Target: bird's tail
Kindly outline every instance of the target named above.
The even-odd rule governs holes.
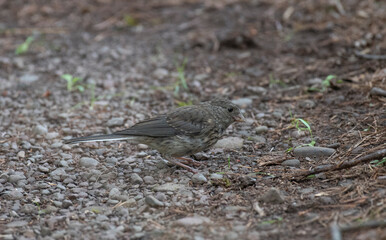
[[[133,136],[125,135],[109,134],[105,134],[107,135],[101,135],[89,136],[74,138],[68,140],[64,140],[64,143],[67,144],[73,144],[83,142],[88,142],[105,141],[124,140],[129,140],[134,138]]]

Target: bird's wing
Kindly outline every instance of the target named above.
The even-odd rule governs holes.
[[[167,115],[167,123],[176,130],[178,134],[193,135],[198,135],[202,133],[208,129],[214,126],[215,122],[211,117],[212,116],[203,106],[198,105],[194,106],[189,106],[178,108]]]
[[[166,137],[176,135],[177,131],[167,123],[167,119],[166,115],[161,115],[153,118],[147,119],[138,123],[127,129],[115,132],[112,134],[119,135],[143,136],[156,137]]]
[[[131,127],[125,130],[115,132],[112,134],[119,135],[146,136],[153,137],[166,137],[178,135],[182,134],[187,135],[197,135],[203,132],[211,126],[214,126],[214,120],[209,118],[208,112],[201,108],[196,106],[187,106],[178,108],[171,112],[165,115],[161,115],[154,118],[148,119],[138,123]]]

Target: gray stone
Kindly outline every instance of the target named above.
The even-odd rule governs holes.
[[[280,165],[294,167],[299,167],[300,165],[300,161],[297,159],[288,159],[290,160],[286,160]]]
[[[192,178],[192,182],[198,184],[202,184],[207,182],[207,181],[206,177],[202,174],[201,173],[197,173],[193,175]]]
[[[120,190],[117,188],[112,188],[109,193],[109,198],[112,199],[119,199],[121,195]]]
[[[263,202],[276,204],[285,202],[284,201],[284,199],[281,195],[279,191],[275,188],[272,188],[264,194],[260,199]]]
[[[63,200],[62,204],[63,208],[67,208],[73,205],[72,201],[70,200]]]
[[[265,137],[261,136],[251,136],[250,138],[253,142],[258,143],[265,144],[267,141]]]
[[[295,157],[307,157],[311,158],[318,159],[331,156],[335,151],[335,149],[322,147],[310,147],[306,146],[308,147],[303,147],[295,148],[293,152]]]
[[[156,182],[154,178],[151,176],[145,176],[143,179],[146,184],[154,184]]]
[[[10,191],[6,192],[6,194],[9,198],[14,200],[18,200],[23,198],[23,194],[21,190],[17,188],[14,189]]]
[[[210,175],[210,179],[217,180],[223,179],[223,175],[221,174],[214,173]]]
[[[29,85],[33,83],[39,79],[40,78],[36,75],[30,74],[26,74],[20,77],[20,82],[24,84]]]
[[[19,173],[17,174],[13,174],[8,177],[8,181],[11,183],[17,183],[18,181],[26,179],[26,178],[23,173]]]
[[[20,158],[25,158],[25,151],[21,151],[17,153],[17,157]]]
[[[259,126],[255,128],[255,133],[258,134],[262,134],[268,132],[268,127],[266,126]]]
[[[374,96],[381,96],[386,97],[386,90],[382,89],[383,88],[374,87],[370,90],[370,94]]]
[[[143,179],[136,173],[132,173],[134,174],[131,174],[131,181],[135,184],[139,184],[143,183]]]
[[[50,176],[54,177],[59,176],[59,177],[63,175],[66,175],[66,172],[64,168],[59,168],[55,170],[50,173]]]
[[[27,150],[31,149],[32,146],[31,145],[28,141],[23,141],[22,146],[22,148]]]
[[[51,148],[59,148],[63,146],[63,143],[58,141],[59,142],[56,142],[52,144],[51,143]],[[67,144],[66,146],[68,146]]]
[[[306,99],[300,102],[299,103],[299,107],[307,109],[311,109],[315,107],[316,105],[316,103],[312,100]]]
[[[229,137],[222,139],[217,142],[214,146],[214,148],[231,149],[238,149],[242,147],[244,142],[245,141],[241,138],[237,137]]]
[[[124,123],[124,118],[120,117],[116,117],[118,118],[112,118],[107,122],[107,126],[110,127],[122,126]]]
[[[55,132],[50,132],[46,134],[45,138],[51,140],[49,139],[54,139],[58,137],[59,135],[59,133]]]
[[[49,171],[49,168],[43,166],[39,166],[39,171],[46,173],[50,172]]]
[[[153,196],[147,196],[145,199],[146,204],[152,207],[163,207],[165,204],[157,199]]]
[[[36,125],[33,131],[36,135],[45,135],[49,132],[48,131],[47,127],[46,127],[42,125]]]
[[[87,157],[82,157],[79,162],[82,167],[94,167],[98,165],[99,163],[96,159]]]
[[[167,69],[161,68],[156,69],[153,73],[153,76],[159,79],[162,79],[169,75],[169,71]]]
[[[323,203],[321,204],[330,205],[335,203],[335,201],[330,197],[326,196],[322,196],[318,198],[319,202]]]
[[[26,221],[12,221],[14,222],[7,223],[5,226],[9,228],[22,227],[27,226],[28,224],[28,222]]]
[[[36,214],[38,210],[37,206],[36,206],[32,204],[24,204],[22,208],[21,207],[21,212],[27,214]]]
[[[247,107],[248,106],[252,105],[253,102],[252,99],[248,98],[238,98],[240,99],[232,100],[232,104],[233,103],[243,108]]]
[[[157,192],[155,197],[159,200],[161,201],[165,201],[167,199],[165,193],[161,192]]]
[[[118,159],[114,157],[111,157],[106,159],[106,163],[113,165],[117,164],[118,160]]]
[[[176,221],[175,224],[176,225],[187,227],[190,227],[204,224],[206,225],[211,223],[210,219],[206,217],[198,216],[194,216],[192,217],[188,217],[182,218]]]
[[[181,184],[170,183],[166,183],[166,184],[161,185],[154,188],[155,191],[166,192],[170,192],[168,191],[172,192],[176,191],[180,189],[186,188],[186,186]]]

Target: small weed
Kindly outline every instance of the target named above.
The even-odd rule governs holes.
[[[304,145],[310,146],[314,146],[316,142],[313,140],[313,136],[311,128],[309,123],[303,119],[299,118],[295,118],[292,123],[294,124],[296,129],[299,131],[308,131],[310,134],[311,138],[311,142]],[[303,128],[305,127],[300,127],[300,124],[302,124],[307,127]]]
[[[283,220],[283,218],[282,217],[278,217],[275,219],[264,221],[263,221],[258,225],[269,225],[282,222]]]
[[[25,41],[16,48],[15,53],[17,55],[23,54],[28,51],[29,48],[31,44],[35,39],[33,36],[29,36]]]
[[[316,177],[316,175],[314,174],[310,175],[309,176],[308,174],[307,179],[312,179]]]
[[[189,105],[193,105],[193,102],[190,100],[186,101],[188,102],[180,101],[176,100],[178,107],[189,106]]]
[[[77,90],[82,93],[84,93],[86,89],[88,90],[90,98],[88,102],[86,101],[77,104],[73,107],[75,108],[79,107],[87,103],[92,110],[95,103],[100,98],[96,98],[95,89],[95,84],[79,84],[84,80],[78,77],[74,77],[70,74],[64,74],[60,77],[65,80],[66,80],[67,84],[67,91],[71,92],[75,90]]]
[[[232,183],[231,182],[228,178],[224,178],[223,180],[225,184],[225,187],[230,187]]]
[[[325,92],[330,86],[331,88],[331,82],[333,79],[337,79],[336,82],[338,84],[343,83],[343,80],[339,79],[336,78],[339,78],[335,75],[328,75],[322,82],[320,87],[312,87],[308,88],[308,91],[313,92]]]
[[[128,14],[124,16],[124,21],[128,26],[133,27],[137,25],[138,25],[138,21],[132,16]]]
[[[82,79],[78,77],[74,77],[70,74],[64,74],[60,77],[65,80],[66,80],[67,84],[67,90],[70,92],[74,90],[78,90],[80,92],[84,92],[85,88],[84,85],[77,83],[82,81]]]
[[[175,64],[176,66],[177,71],[178,75],[178,81],[175,83],[174,88],[174,95],[178,95],[180,90],[180,86],[182,86],[183,89],[188,90],[188,87],[185,76],[185,67],[187,63],[187,58],[184,58],[184,59],[181,64]]]
[[[307,144],[303,144],[297,147],[311,146],[311,147],[315,146],[316,142],[313,138],[313,136],[310,124],[305,120],[300,118],[294,118],[291,123],[299,132],[301,131],[305,131],[309,132],[311,138],[311,142]],[[287,149],[286,152],[290,152],[294,150],[294,147],[291,147]],[[301,125],[303,125],[306,127],[301,127]],[[292,115],[291,113],[290,115]]]
[[[386,163],[386,157],[385,157],[381,160],[374,160],[370,162],[370,163],[375,165],[376,167],[381,166]]]
[[[279,79],[277,79],[272,75],[274,74],[269,74],[269,87],[271,88],[276,85],[279,85],[281,87],[285,87],[287,86],[286,83]]]

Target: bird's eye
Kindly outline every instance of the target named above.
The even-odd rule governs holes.
[[[228,110],[228,112],[233,112],[233,108],[231,107],[229,107]]]

